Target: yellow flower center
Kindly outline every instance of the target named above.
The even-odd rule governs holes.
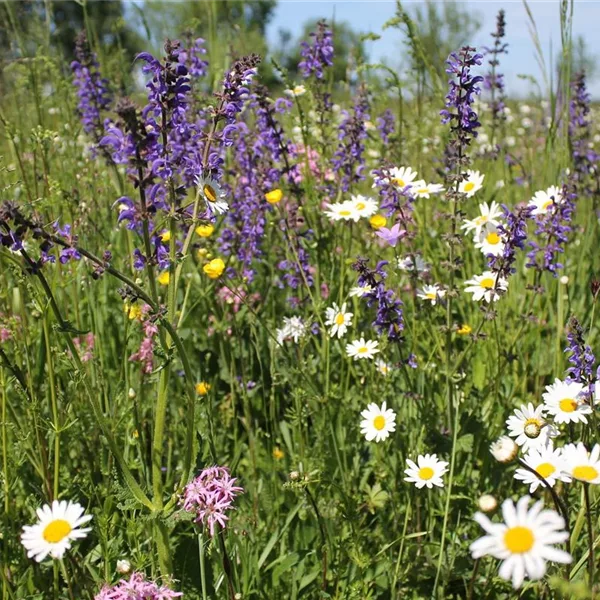
[[[217,195],[215,190],[211,185],[207,184],[205,184],[203,189],[205,197],[206,197],[209,202],[215,202],[217,198]]]
[[[578,405],[577,401],[571,398],[567,398],[560,400],[559,405],[560,409],[564,412],[570,413],[575,411]]]
[[[351,211],[345,210],[343,210],[339,212],[340,216],[349,216],[351,215]]]
[[[428,292],[430,293],[426,293],[426,297],[431,300],[435,300],[437,296],[437,294],[432,292]]]
[[[486,237],[486,241],[490,244],[495,245],[499,243],[500,241],[500,236],[495,232],[490,232]]]
[[[532,439],[539,437],[541,430],[542,423],[539,420],[530,418],[525,423],[524,428],[524,432],[526,436]]]
[[[504,542],[506,547],[511,553],[520,554],[525,553],[531,550],[534,544],[535,540],[532,530],[529,527],[518,526],[507,529],[504,535]]]
[[[344,315],[341,313],[339,313],[335,318],[335,322],[339,327],[339,325],[343,325],[345,321]]]
[[[551,199],[547,201],[542,205],[542,209],[545,210],[546,210],[555,202]]]
[[[393,178],[392,181],[395,184],[400,187],[405,187],[406,185],[405,181],[403,179],[399,178]]]
[[[475,224],[477,225],[481,225],[487,222],[488,222],[488,216],[486,215],[481,215],[475,219]]]
[[[485,289],[491,289],[495,286],[494,285],[495,282],[493,278],[485,278],[480,281],[480,286]]]
[[[418,194],[425,194],[429,192],[429,189],[426,187],[422,188],[419,188],[417,191]]]
[[[535,469],[542,477],[547,478],[555,472],[556,470],[555,466],[550,463],[543,463],[539,465]]]
[[[363,210],[367,207],[366,206],[363,202],[358,202],[360,203],[357,203],[355,207],[356,207],[357,210]]]
[[[572,475],[577,479],[585,481],[590,481],[594,479],[598,476],[598,471],[594,467],[587,465],[582,466],[578,466],[573,469]]]
[[[470,181],[466,183],[464,187],[465,192],[469,192],[473,190],[475,186],[475,183]]]
[[[385,418],[381,415],[377,415],[373,421],[373,425],[376,430],[380,431],[384,429],[385,425]]]
[[[423,480],[427,480],[431,479],[434,475],[434,471],[432,468],[428,467],[424,467],[419,469],[419,473],[418,474],[419,478]]]
[[[68,535],[72,530],[70,523],[65,520],[58,519],[49,523],[45,528],[43,532],[43,538],[49,543],[58,543]]]
[[[363,354],[368,352],[368,347],[364,346],[360,347],[359,347],[357,351],[358,353]]]

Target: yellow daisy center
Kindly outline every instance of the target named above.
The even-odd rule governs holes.
[[[437,298],[437,294],[433,292],[429,292],[425,294],[427,298],[431,300],[435,300]]]
[[[400,187],[405,187],[406,185],[405,181],[403,179],[399,178],[394,178],[392,179],[393,183],[394,183]]]
[[[488,220],[488,216],[486,215],[481,215],[475,219],[475,224],[477,225],[481,225],[487,222]]]
[[[341,313],[339,313],[335,318],[335,323],[338,325],[343,325],[345,321],[344,315]]]
[[[207,184],[205,184],[203,189],[205,197],[206,197],[209,202],[215,202],[217,198],[217,195],[215,190],[211,185]]]
[[[550,199],[543,204],[541,208],[544,210],[546,210],[555,202],[551,199]]]
[[[430,480],[434,475],[434,470],[430,467],[423,467],[419,469],[419,473],[418,474],[420,479],[425,480]]]
[[[361,354],[367,353],[368,351],[368,347],[366,346],[362,346],[358,348],[357,352]]]
[[[559,401],[559,406],[561,411],[565,412],[570,413],[575,411],[578,405],[577,401],[571,398],[565,398]]]
[[[48,524],[43,531],[43,537],[46,542],[51,543],[58,543],[68,535],[72,530],[70,523],[62,519],[56,519]]]
[[[524,425],[524,432],[527,437],[534,439],[540,436],[541,429],[542,423],[537,419],[529,418],[531,419],[527,419]]]
[[[500,236],[495,232],[490,232],[486,237],[486,241],[490,244],[495,245],[499,243],[500,241]]]
[[[377,415],[373,421],[373,425],[376,430],[380,431],[384,429],[385,425],[385,418],[381,415]]]
[[[598,471],[594,467],[587,465],[582,466],[578,466],[573,469],[572,475],[577,479],[585,481],[591,481],[595,479],[598,475]]]
[[[495,283],[493,278],[485,278],[480,281],[480,286],[485,289],[491,289],[494,287],[494,283]]]
[[[507,529],[504,535],[504,542],[507,549],[512,553],[520,554],[525,553],[531,550],[534,544],[535,540],[532,530],[529,527],[518,526]]]
[[[340,217],[341,216],[349,216],[351,215],[351,211],[345,210],[343,210],[339,212]]]
[[[364,210],[366,207],[365,203],[361,202],[360,202],[356,204],[356,209],[359,210]]]
[[[556,470],[555,466],[550,463],[543,463],[539,465],[534,469],[538,472],[537,473],[541,475],[542,477],[547,478],[555,472]]]
[[[465,192],[469,192],[473,190],[475,186],[475,183],[470,181],[466,183],[464,187]]]

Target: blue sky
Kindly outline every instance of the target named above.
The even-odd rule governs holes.
[[[375,62],[386,61],[390,66],[399,67],[401,63],[401,33],[391,28],[382,33],[382,25],[395,14],[395,2],[388,0],[347,0],[343,1],[327,0],[279,0],[275,15],[266,35],[275,44],[278,39],[277,31],[282,28],[290,30],[296,36],[301,33],[303,24],[309,19],[323,17],[330,20],[334,16],[337,21],[347,21],[356,31],[382,34],[381,39],[368,44],[369,58]],[[543,87],[542,71],[536,60],[534,45],[530,34],[528,17],[522,1],[472,0],[460,3],[468,10],[478,13],[483,23],[480,33],[470,43],[475,46],[490,45],[491,39],[489,34],[494,31],[497,12],[502,7],[506,13],[506,41],[509,45],[509,54],[502,57],[502,66],[509,95],[524,97],[532,90],[531,85],[517,76],[523,74],[534,76]],[[555,60],[560,48],[560,0],[529,1],[536,24],[548,70],[551,59]],[[590,53],[600,59],[600,36],[598,32],[600,20],[600,1],[575,0],[573,24],[573,38],[579,35],[584,37]],[[590,90],[595,98],[600,98],[600,79],[590,83]],[[410,6],[419,3],[404,1],[403,5],[410,13]]]

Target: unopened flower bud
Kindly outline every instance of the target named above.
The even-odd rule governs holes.
[[[517,457],[518,447],[514,440],[507,436],[502,436],[490,445],[490,451],[496,460],[502,463],[510,463]]]
[[[300,477],[300,473],[297,471],[293,471],[289,473],[289,477],[291,481],[297,481]]]
[[[491,512],[495,510],[497,506],[497,501],[493,496],[488,494],[484,494],[479,498],[478,502],[478,506],[481,511],[487,513]]]
[[[130,388],[128,392],[128,395],[129,399],[135,399],[136,397],[136,391],[132,388]]]

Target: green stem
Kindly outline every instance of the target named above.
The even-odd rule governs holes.
[[[595,585],[594,576],[594,545],[593,530],[591,508],[589,493],[589,483],[584,483],[583,485],[588,533],[588,553],[589,551],[588,560],[589,583],[592,600],[594,599],[594,583]]]

